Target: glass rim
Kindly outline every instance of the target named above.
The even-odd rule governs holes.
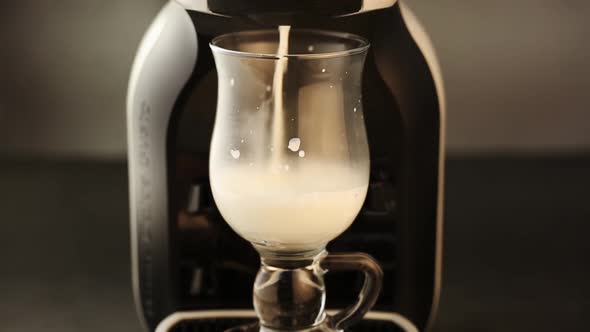
[[[222,54],[242,57],[266,59],[277,60],[281,58],[312,59],[319,59],[343,57],[365,52],[370,46],[369,41],[365,38],[351,33],[314,29],[291,29],[291,31],[308,33],[357,41],[360,46],[341,51],[314,53],[289,53],[283,56],[279,56],[274,53],[256,53],[229,49],[216,45],[221,41],[228,38],[236,36],[247,36],[274,33],[278,34],[278,30],[268,29],[262,30],[247,30],[223,34],[213,38],[209,44],[210,48],[214,51]]]

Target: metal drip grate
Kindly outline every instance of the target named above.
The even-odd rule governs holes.
[[[222,332],[229,328],[253,322],[256,320],[241,318],[208,318],[206,319],[202,319],[185,321],[178,325],[170,331],[173,332]],[[365,320],[346,331],[349,332],[402,332],[405,331],[392,322],[377,320]]]

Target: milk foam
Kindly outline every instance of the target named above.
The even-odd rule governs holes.
[[[230,166],[211,172],[211,185],[215,201],[223,217],[236,232],[251,242],[280,245],[286,248],[301,249],[313,249],[335,238],[350,226],[361,208],[367,192],[368,182],[368,168],[354,169],[324,162],[305,162],[284,171],[270,172],[267,168],[242,165]]]

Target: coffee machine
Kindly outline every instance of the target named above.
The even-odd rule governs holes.
[[[444,95],[441,75],[433,48],[424,30],[408,7],[399,0],[171,0],[162,9],[146,32],[137,52],[130,79],[127,100],[128,146],[133,291],[139,315],[148,331],[218,331],[252,319],[252,285],[259,263],[257,253],[228,227],[213,202],[209,181],[208,158],[216,108],[217,76],[209,43],[216,36],[234,31],[274,29],[279,25],[353,33],[369,40],[371,45],[364,68],[362,92],[371,161],[370,186],[361,211],[352,226],[329,245],[329,251],[364,251],[376,258],[384,270],[383,290],[373,310],[360,330],[426,330],[432,323],[438,306],[441,278],[443,170],[444,160]],[[358,292],[349,285],[359,284],[361,277],[354,273],[342,272],[327,277],[328,308],[341,308]]]

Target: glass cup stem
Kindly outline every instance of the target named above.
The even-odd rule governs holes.
[[[259,249],[261,256],[261,267],[256,278],[253,295],[255,309],[260,321],[261,331],[324,331],[341,330],[360,320],[376,301],[381,287],[382,271],[376,261],[368,255],[360,253],[346,253],[329,255],[324,249],[307,252],[283,254]],[[365,281],[356,303],[332,317],[328,317],[325,312],[326,289],[324,282],[324,275],[329,270],[361,270],[365,276]]]

